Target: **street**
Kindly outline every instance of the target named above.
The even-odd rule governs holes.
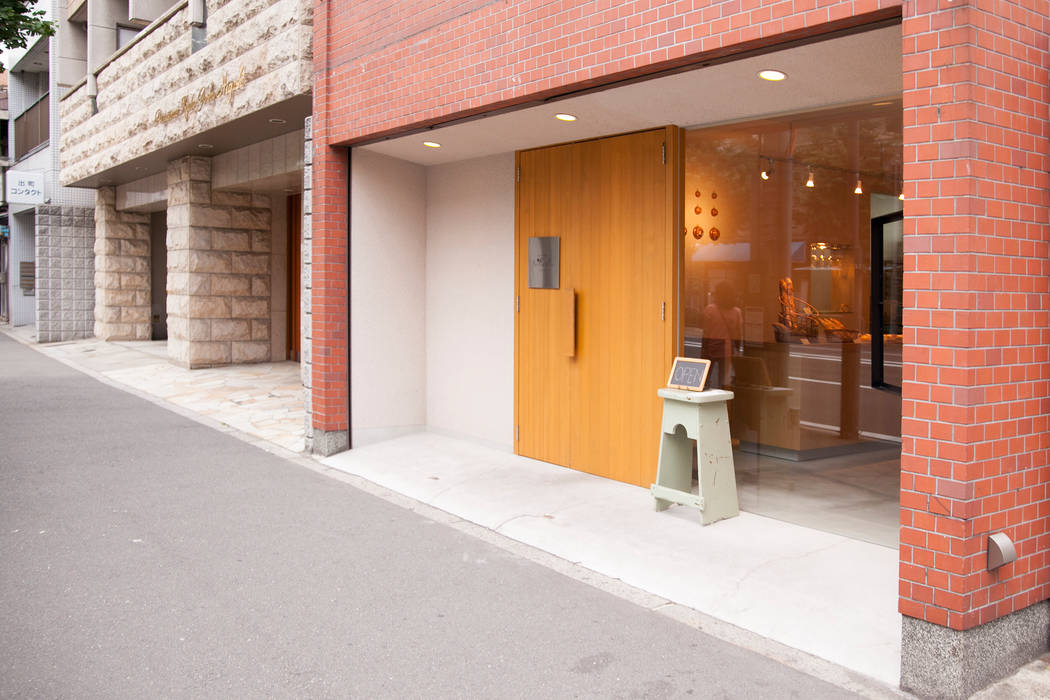
[[[85,376],[0,334],[0,698],[391,698],[395,697],[828,698],[852,696],[834,686],[712,637],[286,460]]]

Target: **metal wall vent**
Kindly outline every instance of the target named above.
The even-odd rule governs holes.
[[[30,262],[23,261],[19,263],[19,285],[24,296],[35,295],[35,262],[29,261]]]

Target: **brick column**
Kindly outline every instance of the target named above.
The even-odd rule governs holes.
[[[312,282],[311,344],[312,378],[311,386],[312,434],[309,446],[314,453],[328,455],[347,449],[350,445],[349,367],[348,228],[349,149],[328,146],[329,126],[333,116],[341,111],[341,95],[329,95],[329,26],[332,3],[320,2],[314,5],[314,66],[315,72],[312,127],[313,155],[310,166],[312,191],[310,203],[304,198],[304,211],[311,211],[311,234],[310,275]]]
[[[1050,364],[1050,281],[1048,213],[1048,44],[1050,1],[993,3],[989,0],[920,0],[904,5],[905,327],[899,612],[903,613],[902,686],[926,697],[964,697],[1047,649],[1050,632],[1050,539],[1048,535]],[[1019,560],[994,571],[986,570],[987,536],[1004,531],[1016,544]]]
[[[94,261],[95,267],[94,280],[95,284],[94,335],[103,340],[149,340],[151,336],[150,313],[150,228],[148,215],[116,210],[114,187],[101,187],[96,192]]]
[[[270,361],[270,281],[271,221],[269,198],[249,193],[213,191],[211,184],[211,159],[198,157],[187,157],[170,163],[168,171],[167,243],[168,341],[169,358],[178,365],[194,368],[234,363]]]
[[[312,398],[313,365],[311,347],[313,334],[312,327],[312,178],[313,149],[312,117],[307,117],[304,122],[304,161],[302,205],[300,299],[300,351],[301,377],[305,390],[305,431],[306,451],[313,452],[313,421]]]

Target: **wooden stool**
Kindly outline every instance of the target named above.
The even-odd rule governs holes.
[[[657,392],[664,401],[657,481],[651,487],[657,511],[666,510],[672,503],[694,507],[700,510],[702,525],[739,515],[731,439],[726,402],[734,397],[733,392],[722,390],[692,391],[664,388]],[[689,440],[695,440],[700,494],[691,494],[693,451]]]

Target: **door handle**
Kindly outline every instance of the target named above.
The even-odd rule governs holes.
[[[564,341],[564,346],[565,354],[569,357],[575,357],[576,353],[577,333],[577,324],[576,293],[574,288],[564,288],[562,295],[565,334]]]

